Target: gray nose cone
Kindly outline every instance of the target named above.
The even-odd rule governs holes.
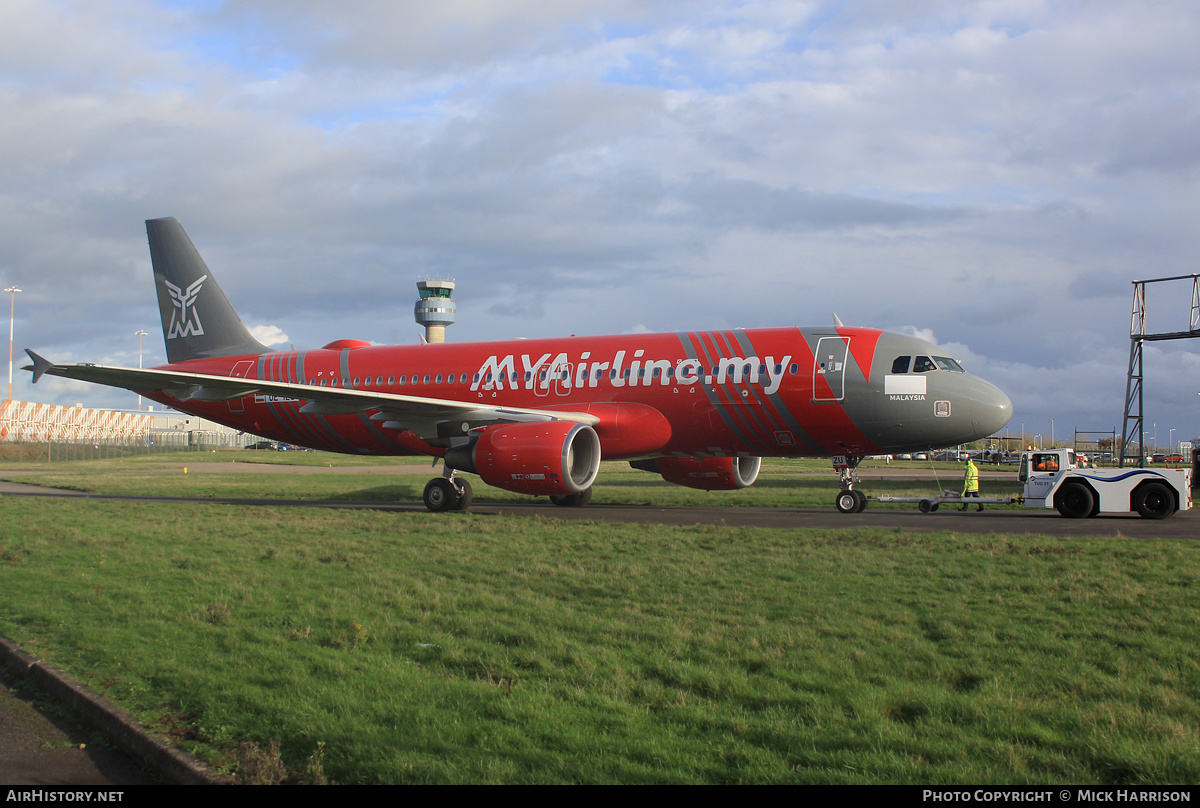
[[[977,438],[985,438],[997,432],[1007,425],[1012,416],[1012,402],[1005,393],[989,383],[976,379],[976,387],[971,394],[972,426]]]

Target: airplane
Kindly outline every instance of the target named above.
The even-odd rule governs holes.
[[[507,491],[550,498],[557,506],[581,506],[589,502],[601,459],[626,460],[675,484],[706,490],[736,490],[755,483],[763,457],[832,457],[842,480],[834,505],[845,514],[863,510],[868,500],[855,486],[855,469],[862,457],[960,444],[991,436],[1010,420],[1013,405],[1000,389],[970,374],[936,345],[914,337],[870,328],[834,326],[686,332],[381,347],[356,339],[341,339],[314,350],[274,351],[251,336],[178,220],[164,217],[146,222],[168,363],[148,369],[50,362],[28,348],[35,383],[47,374],[130,390],[182,412],[277,441],[328,451],[366,455],[424,455],[443,460],[443,474],[427,483],[422,500],[431,512],[469,509],[474,494],[464,472]]]

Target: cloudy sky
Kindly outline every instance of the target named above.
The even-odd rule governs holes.
[[[0,285],[17,285],[15,340],[57,361],[137,365],[137,329],[146,329],[146,365],[165,362],[143,220],[179,217],[246,322],[301,348],[349,336],[379,342],[417,342],[412,310],[417,276],[455,278],[460,321],[447,334],[454,341],[645,331],[824,324],[831,319],[929,336],[1014,399],[1013,433],[1122,429],[1133,280],[1200,273],[1200,5],[1191,0],[793,1],[405,0],[0,0]],[[1155,343],[1146,352],[1146,430],[1160,442],[1200,435],[1200,342]],[[129,407],[132,395],[16,373],[15,399]],[[1191,283],[1151,286],[1149,329],[1188,329]]]

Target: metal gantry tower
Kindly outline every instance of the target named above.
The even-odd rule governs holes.
[[[1124,467],[1126,459],[1136,459],[1138,466],[1145,466],[1144,418],[1143,403],[1143,346],[1145,341],[1158,341],[1200,337],[1200,275],[1195,274],[1133,282],[1134,290],[1130,335],[1131,342],[1125,408],[1119,466]],[[1146,333],[1146,284],[1183,280],[1192,280],[1191,307],[1189,329],[1185,331]],[[1130,441],[1137,441],[1137,454],[1130,452]]]

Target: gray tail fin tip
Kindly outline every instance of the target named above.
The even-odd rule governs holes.
[[[231,305],[181,224],[175,218],[147,219],[146,224],[168,362],[172,363],[207,357],[264,353],[270,350],[251,335]]]
[[[54,364],[29,349],[24,349],[34,364],[31,366],[25,366],[21,369],[33,371],[33,383],[37,383],[47,370],[51,368]]]

